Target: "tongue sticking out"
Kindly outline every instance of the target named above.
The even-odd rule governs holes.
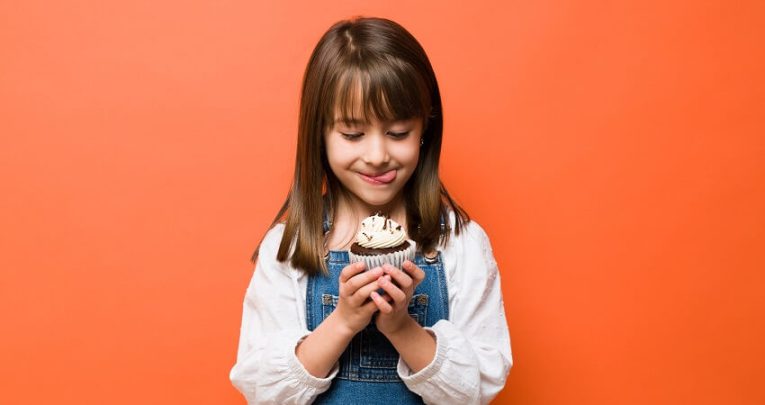
[[[396,178],[396,170],[391,170],[389,171],[384,173],[377,176],[367,176],[370,178],[376,181],[384,183],[388,183],[392,181]]]

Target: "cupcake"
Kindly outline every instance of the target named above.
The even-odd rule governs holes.
[[[349,255],[350,263],[364,261],[368,270],[387,263],[401,269],[404,260],[413,260],[415,255],[415,241],[408,240],[406,233],[398,223],[380,214],[376,214],[364,219],[361,223],[361,227],[356,236],[356,242],[351,245]]]

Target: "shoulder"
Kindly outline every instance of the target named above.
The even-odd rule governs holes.
[[[448,220],[450,227],[450,231],[449,240],[446,247],[465,249],[470,251],[487,249],[491,250],[491,246],[488,235],[484,229],[476,220],[472,219],[462,222],[462,225],[458,230],[455,213],[450,211]]]
[[[263,269],[267,271],[271,271],[275,270],[285,274],[291,274],[291,267],[288,262],[281,262],[277,260],[277,254],[281,243],[285,228],[284,223],[278,223],[267,231],[262,240],[258,249],[258,255],[256,269]]]
[[[268,230],[264,236],[258,248],[258,253],[252,276],[246,292],[246,301],[256,308],[269,308],[281,298],[294,295],[292,281],[296,276],[289,263],[277,261],[276,257],[284,230],[284,225],[278,224]]]
[[[285,224],[281,223],[277,223],[267,231],[263,238],[261,242],[260,247],[259,255],[261,255],[273,253],[274,258],[281,243],[285,228]]]
[[[489,238],[483,227],[473,219],[463,223],[461,229],[457,232],[453,215],[450,215],[451,226],[450,237],[442,251],[445,265],[453,280],[461,280],[466,283],[495,278],[498,271]]]

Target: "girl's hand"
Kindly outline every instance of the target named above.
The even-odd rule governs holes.
[[[380,267],[364,272],[365,265],[362,261],[348,265],[341,271],[339,279],[339,297],[337,307],[330,316],[337,316],[339,321],[352,336],[360,331],[370,323],[372,315],[377,311],[377,307],[373,301],[369,300],[370,293],[380,288],[376,279],[382,276],[383,271]]]
[[[377,293],[376,289],[371,291],[371,298],[380,312],[376,319],[376,325],[379,331],[387,336],[396,333],[413,321],[408,312],[408,306],[416,286],[425,279],[425,272],[408,260],[403,263],[403,270],[387,264],[382,268],[385,274],[377,280],[377,284],[387,293],[383,296]]]

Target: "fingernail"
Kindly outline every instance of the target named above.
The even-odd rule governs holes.
[[[378,279],[378,285],[382,286],[386,284],[389,280],[388,281],[387,276],[383,276]]]

